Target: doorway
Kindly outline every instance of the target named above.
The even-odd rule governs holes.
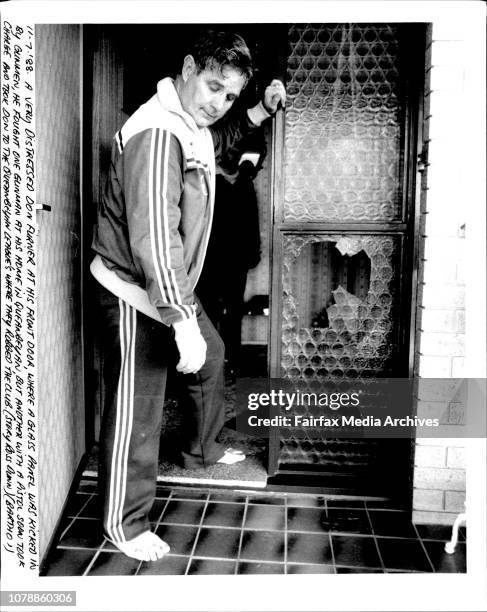
[[[425,31],[422,24],[231,24],[249,43],[257,67],[254,81],[240,101],[248,107],[258,100],[264,85],[274,77],[285,80],[289,101],[266,128],[268,156],[255,184],[260,205],[262,259],[259,270],[248,277],[246,301],[256,295],[269,298],[271,308],[243,317],[243,342],[267,355],[263,376],[317,381],[361,377],[411,377],[414,334],[416,243],[415,175],[421,110]],[[85,26],[86,52],[93,70],[93,90],[86,90],[93,119],[90,183],[95,205],[102,192],[102,177],[107,164],[111,138],[126,117],[152,95],[156,80],[176,73],[184,56],[184,43],[202,26],[174,25]],[[326,440],[309,440],[275,429],[271,434],[265,468],[268,486],[312,490],[341,494],[389,496],[410,494],[411,450],[409,441],[336,444]],[[98,431],[100,378],[94,371],[93,438]]]
[[[359,24],[299,24],[288,27],[286,67],[288,101],[286,112],[275,129],[274,214],[272,252],[271,376],[309,384],[388,377],[411,377],[414,302],[415,236],[415,171],[424,67],[425,28],[417,24]],[[408,495],[411,454],[410,440],[341,440],[318,438],[310,439],[304,432],[276,428],[271,438],[269,467],[270,483],[314,487],[347,494]]]

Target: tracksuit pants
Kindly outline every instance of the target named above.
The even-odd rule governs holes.
[[[179,359],[172,329],[144,315],[98,285],[103,359],[104,395],[104,410],[100,437],[99,480],[100,492],[103,498],[103,522],[105,533],[112,541],[122,543],[149,529],[148,515],[154,500],[158,466],[159,444],[168,367],[175,366]],[[224,344],[199,303],[196,317],[207,346],[206,362],[197,374],[181,375],[184,390],[180,408],[182,412],[182,438],[181,459],[184,467],[191,468],[208,466],[216,462],[224,453],[224,447],[215,441],[224,424]]]

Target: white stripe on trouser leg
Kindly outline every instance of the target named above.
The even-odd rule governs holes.
[[[123,508],[125,499],[127,482],[128,457],[133,421],[134,397],[134,358],[136,334],[136,311],[132,306],[127,306],[129,311],[129,316],[131,320],[131,324],[129,328],[131,332],[129,352],[130,356],[128,366],[129,372],[127,382],[127,401],[128,405],[127,424],[127,432],[123,448],[122,461],[122,468],[123,474],[121,480],[121,494],[120,499],[119,514],[117,518],[117,523],[122,531]]]
[[[136,328],[136,310],[123,301],[119,300],[120,317],[119,324],[121,363],[117,394],[116,426],[112,452],[109,495],[109,505],[107,523],[107,533],[114,542],[126,542],[125,536],[122,529],[123,511],[126,490],[127,468],[127,460],[133,421],[134,367],[134,359]]]

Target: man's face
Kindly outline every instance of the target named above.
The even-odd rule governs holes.
[[[192,56],[187,56],[184,61],[182,74],[183,82],[179,92],[181,104],[185,111],[192,116],[198,127],[208,127],[225,115],[241,92],[245,84],[245,77],[236,69],[228,65],[222,67],[221,72],[218,68],[212,69],[205,69],[198,73]]]

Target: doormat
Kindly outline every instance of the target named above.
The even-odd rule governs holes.
[[[267,440],[250,436],[235,430],[235,418],[229,418],[218,439],[227,447],[232,447],[243,451],[246,455],[245,461],[232,465],[216,464],[206,468],[186,469],[177,464],[177,460],[180,438],[179,434],[180,414],[177,400],[171,399],[165,402],[161,438],[159,458],[158,482],[186,484],[221,486],[237,486],[262,488],[266,486],[267,476]],[[84,474],[84,476],[97,477],[98,445],[95,445],[90,454]],[[227,411],[227,416],[231,415],[233,411]]]

